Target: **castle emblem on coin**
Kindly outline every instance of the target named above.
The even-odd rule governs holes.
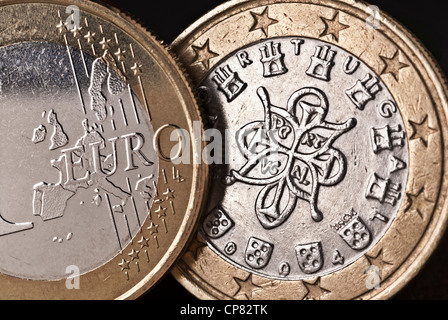
[[[211,185],[211,195],[201,229],[204,238],[216,253],[237,266],[260,276],[283,280],[299,280],[326,275],[346,267],[361,257],[380,240],[395,219],[404,197],[403,191],[407,181],[409,166],[409,154],[404,123],[396,103],[381,78],[357,57],[333,44],[314,39],[293,37],[280,37],[251,44],[234,52],[216,64],[198,86],[207,97],[204,107],[226,142],[223,165],[216,164],[216,177]],[[372,212],[381,213],[381,219],[372,219]]]

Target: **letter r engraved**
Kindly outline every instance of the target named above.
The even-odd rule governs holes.
[[[245,68],[253,63],[254,62],[250,60],[247,51],[242,51],[238,53],[237,52],[237,57],[240,63],[241,67]]]
[[[136,155],[145,166],[150,166],[153,164],[144,154],[141,150],[144,145],[145,140],[143,135],[139,133],[133,133],[120,137],[125,141],[126,151],[127,166],[125,170],[126,171],[136,170],[139,167],[134,164],[134,155]],[[133,142],[134,138],[137,140],[137,145],[134,146]]]

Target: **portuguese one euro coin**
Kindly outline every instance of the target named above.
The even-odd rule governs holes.
[[[170,139],[170,132],[181,127],[194,138],[191,125],[200,120],[198,109],[186,79],[175,61],[164,47],[143,28],[116,10],[85,1],[1,1],[0,6],[0,120],[1,144],[0,187],[0,267],[1,299],[135,299],[154,286],[174,263],[195,227],[202,193],[195,193],[203,188],[207,168],[188,161],[175,165],[170,150],[176,146]]]
[[[226,2],[196,22],[177,38],[171,46],[193,79],[201,104],[210,143],[206,149],[211,165],[211,180],[206,207],[200,222],[198,235],[173,272],[176,278],[197,297],[205,299],[388,299],[399,291],[420,269],[441,239],[447,220],[447,110],[447,89],[443,76],[425,49],[401,26],[383,13],[372,18],[371,8],[364,3],[345,1],[256,0]]]

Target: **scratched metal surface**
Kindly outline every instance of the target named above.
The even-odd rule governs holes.
[[[2,161],[0,168],[0,199],[2,254],[0,261],[0,272],[19,278],[38,280],[58,280],[66,277],[66,266],[77,265],[82,274],[101,266],[119,253],[138,231],[146,218],[148,205],[142,198],[134,199],[131,195],[131,183],[134,187],[139,179],[147,178],[156,182],[158,178],[158,161],[151,143],[140,146],[144,140],[152,141],[154,134],[152,126],[142,105],[117,73],[106,65],[104,61],[61,45],[39,42],[28,42],[0,48],[0,109],[1,133],[0,146]],[[103,122],[106,113],[111,120]],[[146,163],[137,168],[134,163]]]
[[[419,1],[405,1],[371,0],[370,3],[378,6],[380,10],[385,11],[408,27],[430,50],[446,74],[448,70],[448,57],[445,53],[448,49],[448,43],[444,26],[445,14],[444,10],[435,10],[441,3],[437,0],[427,0],[424,5]],[[156,34],[167,43],[171,42],[191,23],[207,12],[223,2],[219,0],[196,0],[194,6],[186,2],[177,4],[177,9],[173,11],[170,3],[161,3],[150,11],[145,10],[145,2],[133,1],[110,0],[111,3],[129,12],[138,18]],[[425,267],[411,283],[396,295],[395,299],[448,299],[448,277],[444,274],[448,264],[448,240],[446,236],[438,249]],[[177,299],[186,300],[197,300],[169,274],[159,285],[142,299],[149,300],[157,299],[162,300],[171,299],[175,291]],[[166,21],[171,19],[176,22],[167,24]]]

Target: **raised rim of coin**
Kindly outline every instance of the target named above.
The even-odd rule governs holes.
[[[369,5],[363,2],[341,1],[299,1],[295,0],[261,1],[234,0],[225,3],[206,14],[190,26],[169,46],[184,65],[196,85],[223,58],[243,47],[262,39],[289,36],[306,37],[320,39],[344,49],[361,58],[384,82],[398,103],[398,108],[404,116],[406,136],[410,147],[410,172],[407,186],[403,193],[404,200],[391,227],[380,241],[366,254],[366,258],[360,259],[347,268],[311,281],[293,281],[281,284],[284,297],[294,299],[309,298],[310,286],[323,293],[322,298],[335,299],[389,299],[406,285],[419,271],[434,251],[445,232],[448,216],[447,185],[448,165],[446,152],[448,144],[447,137],[448,92],[446,79],[432,56],[414,36],[387,14],[380,12],[378,30],[367,23],[372,17]],[[175,278],[196,296],[205,299],[238,299],[238,283],[242,281],[260,287],[268,293],[269,283],[266,279],[243,271],[219,258],[207,247],[199,235],[173,271]],[[385,273],[378,288],[372,290],[358,287],[366,281],[365,267],[377,262]],[[200,268],[213,263],[213,268],[232,275],[225,280],[234,284],[232,289],[224,289],[217,276],[212,276]],[[387,69],[387,62],[394,59],[409,66],[404,71]],[[304,21],[298,22],[297,16],[300,9]],[[406,83],[398,81],[406,77]],[[298,291],[305,292],[301,297]]]
[[[163,45],[142,26],[116,8],[82,0],[67,1],[57,0],[26,1],[7,0],[1,2],[0,11],[12,10],[13,6],[21,6],[8,23],[24,14],[25,19],[20,21],[22,27],[16,34],[4,32],[1,45],[7,47],[16,43],[39,42],[66,46],[68,52],[79,49],[95,58],[103,58],[107,61],[106,53],[103,49],[107,46],[114,62],[111,68],[121,75],[128,73],[129,77],[125,77],[129,89],[142,104],[155,133],[154,141],[147,141],[157,152],[154,156],[159,159],[158,179],[150,189],[151,201],[167,201],[167,216],[156,221],[158,205],[145,210],[145,217],[152,214],[152,218],[144,218],[137,232],[121,245],[119,236],[120,249],[108,261],[85,273],[69,273],[66,278],[58,280],[29,280],[0,273],[4,298],[21,299],[113,299],[135,299],[153,287],[169,270],[181,253],[195,229],[198,215],[203,204],[203,192],[207,184],[208,169],[206,165],[192,159],[200,152],[198,144],[191,143],[191,164],[174,165],[165,155],[173,145],[166,129],[183,128],[191,134],[191,141],[202,141],[198,136],[202,134],[201,118],[188,79],[176,60]],[[81,15],[80,23],[82,27],[72,34],[64,22],[74,15],[72,8],[66,12],[67,6],[75,6]],[[48,235],[50,243],[73,243],[77,238],[76,234],[70,233],[59,238]],[[66,283],[72,281],[73,276],[78,277],[79,288],[68,288]],[[140,246],[139,242],[142,237],[151,241],[147,249]],[[129,141],[127,147],[138,153],[139,147]],[[150,110],[153,100],[160,107],[156,110]],[[167,94],[157,94],[156,90],[167,90]],[[157,72],[157,78],[145,76]],[[82,206],[89,201],[78,201]],[[102,45],[98,42],[102,39],[107,42]],[[144,143],[142,139],[137,139],[139,144]],[[160,145],[165,153],[161,154]],[[128,192],[133,193],[134,186]],[[126,56],[134,59],[125,60]],[[156,96],[161,98],[152,100]]]

